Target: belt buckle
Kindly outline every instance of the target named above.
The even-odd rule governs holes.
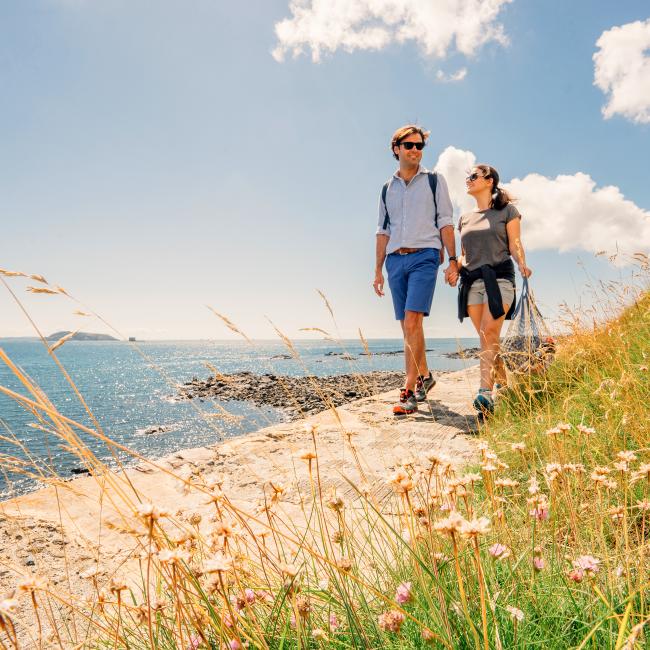
[[[406,255],[410,254],[409,253],[408,251],[402,251],[401,249],[397,251],[399,252],[398,253],[403,256]]]

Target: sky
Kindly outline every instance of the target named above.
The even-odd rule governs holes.
[[[108,331],[97,318],[74,315],[74,310],[96,313],[119,332],[142,339],[220,339],[234,336],[207,307],[226,315],[252,338],[274,338],[271,321],[290,337],[314,336],[300,328],[319,327],[344,337],[399,337],[389,295],[379,300],[372,291],[377,201],[382,184],[396,169],[388,145],[396,127],[415,121],[432,131],[422,164],[446,175],[458,215],[471,207],[462,182],[467,168],[477,161],[492,164],[517,197],[532,286],[543,313],[556,323],[567,306],[580,310],[589,306],[591,284],[625,277],[633,271],[621,255],[613,265],[600,251],[650,252],[650,196],[647,152],[650,144],[650,5],[644,0],[302,0],[5,0],[0,6],[0,269],[41,275],[73,296],[30,294],[31,279],[3,277],[18,300],[45,334],[58,330]],[[427,337],[472,336],[471,324],[456,320],[456,291],[445,285],[440,274],[431,316],[424,322]],[[34,330],[13,296],[0,285],[0,337],[31,335]],[[335,325],[317,289],[326,295],[335,315]]]

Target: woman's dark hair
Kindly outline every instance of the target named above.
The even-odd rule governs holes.
[[[492,179],[493,183],[492,192],[492,198],[491,207],[495,209],[500,210],[507,206],[509,203],[513,202],[513,199],[503,188],[499,187],[499,175],[496,169],[489,165],[484,164],[480,164],[475,167],[481,171],[486,179]]]

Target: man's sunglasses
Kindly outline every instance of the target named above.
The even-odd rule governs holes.
[[[399,145],[397,146],[403,146],[406,150],[410,150],[414,147],[419,151],[420,151],[424,148],[425,144],[424,142],[401,142],[397,144]]]
[[[467,176],[466,179],[467,181],[472,182],[478,179],[479,178],[487,178],[487,177],[475,172]]]

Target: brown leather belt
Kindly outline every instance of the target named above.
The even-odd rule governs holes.
[[[401,255],[405,255],[417,252],[424,249],[420,248],[400,248],[395,251],[394,252]]]

